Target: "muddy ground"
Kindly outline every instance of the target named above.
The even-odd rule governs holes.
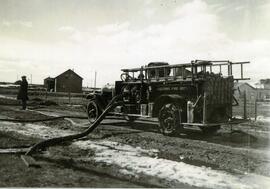
[[[159,134],[156,123],[148,123],[141,121],[130,123],[120,118],[108,117],[95,131],[85,138],[49,148],[33,156],[41,168],[27,167],[22,161],[19,153],[15,154],[5,153],[11,149],[25,149],[42,140],[49,138],[77,133],[86,129],[90,125],[86,119],[63,119],[33,123],[17,123],[6,121],[0,121],[0,167],[0,187],[135,187],[171,187],[194,188],[265,188],[270,187],[270,159],[269,144],[270,124],[267,120],[263,119],[237,125],[232,128],[224,126],[215,135],[206,135],[196,128],[188,129],[179,136],[170,137]],[[24,112],[13,100],[2,99],[0,107],[0,119],[41,119],[64,115],[85,116],[84,107],[80,106],[47,106],[34,102],[30,102],[31,106]]]

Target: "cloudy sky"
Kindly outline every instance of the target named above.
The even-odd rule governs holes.
[[[21,1],[13,0],[0,0],[0,81],[6,81],[13,82],[22,75],[32,76],[34,83],[42,83],[44,78],[49,76],[54,77],[68,69],[73,69],[84,78],[84,85],[93,86],[94,71],[97,71],[97,86],[101,86],[107,83],[112,83],[119,78],[121,68],[130,68],[145,65],[151,61],[165,61],[173,64],[185,62],[196,59],[209,59],[214,60],[223,59],[235,61],[252,61],[245,71],[247,76],[251,77],[253,81],[263,78],[270,78],[270,1],[244,0],[233,1],[221,0],[25,0]]]

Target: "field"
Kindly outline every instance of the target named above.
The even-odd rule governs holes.
[[[178,136],[171,137],[160,135],[156,122],[146,122],[141,120],[129,123],[120,117],[107,117],[96,130],[84,138],[53,146],[33,155],[40,168],[28,167],[24,164],[20,157],[19,149],[24,151],[34,144],[45,139],[82,132],[89,126],[88,119],[67,118],[33,123],[19,123],[7,121],[0,121],[0,159],[1,168],[0,187],[127,187],[168,187],[193,188],[270,188],[270,156],[269,149],[270,125],[268,104],[263,103],[258,106],[257,121],[253,120],[231,127],[223,126],[215,135],[205,135],[196,128],[188,128]],[[31,94],[28,109],[24,111],[20,110],[20,103],[15,99],[16,94],[4,92],[0,94],[0,119],[44,119],[67,115],[86,117],[84,105],[87,101],[81,96],[73,96],[69,105],[69,97],[44,95]],[[11,151],[17,149],[16,153]]]

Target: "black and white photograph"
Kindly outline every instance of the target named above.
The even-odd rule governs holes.
[[[172,188],[195,189],[270,189],[270,0],[74,0],[0,0],[0,178],[0,188]]]

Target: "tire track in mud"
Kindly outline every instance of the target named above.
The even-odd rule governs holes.
[[[84,159],[80,158],[80,161],[84,161],[89,162],[93,161],[97,163],[105,164],[107,166],[117,166],[122,175],[127,175],[131,176],[136,180],[140,179],[144,175],[160,179],[162,184],[167,187],[173,187],[185,184],[188,186],[215,188],[260,188],[265,184],[269,184],[269,179],[266,177],[255,175],[233,175],[220,170],[214,170],[208,167],[191,165],[181,162],[164,159],[157,156],[158,151],[154,150],[148,150],[138,147],[137,148],[117,142],[103,140],[99,141],[74,141],[71,146],[94,153],[94,157],[85,157]],[[46,138],[51,138],[55,136],[61,136],[75,133],[66,129],[65,131],[49,127],[35,124],[23,124],[3,122],[1,124],[0,130],[19,133],[23,135],[45,139]],[[259,183],[249,182],[252,178],[256,178],[261,177],[264,182]]]

